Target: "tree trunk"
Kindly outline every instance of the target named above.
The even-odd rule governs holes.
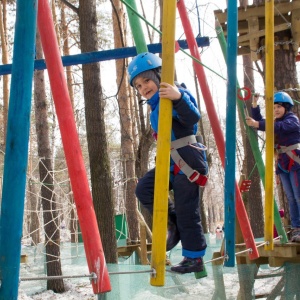
[[[124,195],[125,199],[126,215],[128,226],[128,242],[137,243],[139,240],[139,224],[136,211],[137,211],[137,201],[135,195],[136,179],[134,166],[135,162],[132,131],[132,112],[130,103],[131,99],[127,96],[128,84],[127,75],[125,67],[125,60],[116,60],[117,87],[119,87],[118,100],[120,120],[121,130],[121,152],[123,164]],[[125,42],[123,39],[125,36],[124,19],[123,21],[124,13],[123,7],[119,0],[113,0],[112,3],[113,8],[112,10],[113,20],[114,42],[115,48],[120,48],[125,46]]]
[[[39,166],[40,181],[42,185],[41,189],[41,193],[45,231],[46,258],[47,266],[47,276],[62,276],[60,254],[60,232],[58,222],[56,207],[56,200],[55,195],[53,192],[54,187],[52,175],[53,168],[52,163],[52,156],[50,148],[48,123],[47,118],[47,106],[43,71],[36,71],[34,79],[34,96],[35,106],[36,128],[38,144],[38,155],[40,159]],[[65,291],[63,279],[47,280],[47,289],[52,290],[57,293],[61,293]],[[42,48],[39,34],[37,34],[36,43],[36,56],[39,60],[43,58],[42,52]]]
[[[109,263],[117,263],[117,254],[116,239],[114,217],[114,208],[112,188],[112,179],[110,171],[110,165],[104,118],[104,103],[101,84],[100,83],[100,63],[94,63],[82,65],[84,91],[85,107],[86,124],[88,148],[90,165],[92,192],[94,205],[106,260]],[[81,49],[82,53],[96,51],[98,51],[97,34],[97,23],[96,4],[95,0],[79,0],[79,10],[78,8],[80,27],[80,35]]]
[[[68,23],[66,22],[65,11],[65,6],[62,2],[61,5],[61,35],[63,39],[63,55],[65,56],[69,56],[70,54],[69,48],[68,31]],[[66,66],[66,74],[68,90],[73,110],[74,112],[74,96],[73,87],[72,70],[72,66]]]
[[[245,160],[245,169],[246,179],[251,180],[251,184],[250,189],[248,193],[243,194],[243,198],[245,202],[245,206],[249,217],[252,230],[255,238],[264,237],[264,215],[262,197],[261,184],[261,180],[252,150],[249,139],[250,138],[244,138]],[[244,87],[249,87],[252,91],[255,87],[251,85],[254,81],[253,67],[250,55],[243,56],[244,75]],[[248,111],[252,110],[251,109],[251,101],[245,101],[246,106]],[[244,129],[242,134],[246,137],[246,133]],[[243,120],[240,120],[241,125]]]
[[[58,25],[56,13],[55,6],[55,0],[52,0],[51,3],[51,8],[52,16],[55,28],[55,30],[57,41],[59,47],[60,49],[60,33]]]
[[[7,44],[6,33],[7,35],[6,28],[6,0],[2,0],[2,6],[0,3],[0,31],[1,41],[2,57],[2,61],[3,65],[8,64],[8,53]],[[0,140],[1,149],[5,149],[6,136],[7,124],[8,104],[9,100],[9,75],[3,75],[3,135]],[[3,5],[3,11],[2,8]]]
[[[29,232],[31,239],[31,245],[34,246],[40,243],[40,224],[38,215],[40,210],[40,202],[36,192],[36,189],[34,184],[34,180],[33,178],[29,178],[28,187],[28,198],[30,211],[29,220]]]
[[[71,208],[70,206],[70,216],[71,222],[70,220],[69,228],[71,236],[71,243],[78,243],[79,239],[78,238],[78,234],[79,224],[76,216],[76,212],[74,204],[74,199],[73,194],[70,193],[69,196]],[[69,47],[68,30],[68,23],[66,22],[65,9],[65,5],[64,3],[60,3],[61,15],[61,30],[60,35],[62,36],[63,42],[63,55],[66,56],[70,55]],[[72,66],[66,66],[66,75],[68,90],[72,106],[73,111],[75,114],[74,109],[74,98],[73,85],[72,70]],[[70,190],[71,192],[71,186],[69,186]]]

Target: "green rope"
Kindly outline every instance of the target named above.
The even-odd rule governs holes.
[[[134,13],[140,18],[148,25],[161,35],[162,35],[162,32],[158,29],[145,18],[140,14],[129,4],[124,0],[119,0],[124,4]],[[185,51],[185,50],[180,47],[179,50],[201,65],[216,75],[220,77],[225,80],[227,80],[227,79],[213,70],[209,67],[204,64],[199,60]]]
[[[252,169],[250,173],[249,174],[248,179],[250,179],[255,170],[258,166],[257,167],[257,162],[255,162],[255,164]],[[261,155],[265,146],[265,140],[263,139],[258,135],[259,138],[264,142],[260,151]]]
[[[300,104],[300,102],[294,99],[291,99],[298,104]]]

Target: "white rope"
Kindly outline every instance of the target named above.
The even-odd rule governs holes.
[[[64,279],[81,278],[89,278],[92,280],[97,279],[97,277],[95,273],[93,273],[89,275],[76,275],[58,276],[48,276],[30,277],[22,277],[21,276],[20,281],[28,281],[45,280],[51,280]]]
[[[276,46],[281,45],[287,45],[291,44],[292,45],[297,45],[298,47],[298,43],[297,43],[292,40],[288,40],[290,41],[278,41],[274,42],[275,47]],[[258,55],[259,53],[260,52],[266,48],[265,44],[264,46],[259,47],[259,48],[255,51]]]

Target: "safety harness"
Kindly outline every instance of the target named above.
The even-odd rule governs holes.
[[[171,156],[175,164],[179,169],[176,173],[176,169],[174,167],[174,174],[176,175],[180,169],[184,174],[185,174],[190,182],[198,184],[198,185],[204,187],[208,179],[208,176],[200,174],[199,172],[191,168],[183,159],[178,152],[177,149],[187,146],[190,146],[195,147],[191,144],[197,143],[196,137],[194,135],[190,135],[173,141],[171,143]],[[196,148],[200,151],[204,151],[207,149],[205,148]]]
[[[300,143],[296,143],[298,144],[289,145],[291,146],[286,146],[276,145],[276,150],[278,154],[285,153],[290,157],[289,169],[289,171],[294,161],[300,164],[300,159],[297,155],[295,151],[296,149],[300,149]]]

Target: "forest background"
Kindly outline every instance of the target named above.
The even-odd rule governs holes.
[[[117,246],[115,226],[115,215],[125,215],[128,226],[127,244],[135,244],[140,242],[140,222],[144,220],[148,226],[147,239],[151,243],[151,217],[138,204],[134,194],[136,182],[154,164],[155,144],[149,123],[147,104],[129,87],[126,69],[131,58],[120,60],[66,67],[66,78],[91,189],[106,260],[110,263],[117,263]],[[28,160],[28,180],[22,242],[34,245],[46,243],[47,275],[61,275],[60,261],[54,258],[60,257],[59,243],[51,243],[60,239],[60,228],[67,227],[70,231],[70,241],[78,241],[78,222],[56,115],[46,71],[35,71],[31,121],[30,150]],[[127,17],[126,7],[118,0],[105,1],[87,0],[50,0],[61,55],[68,55],[126,47],[134,45]],[[224,212],[224,193],[223,189],[224,175],[201,92],[193,70],[191,58],[184,53],[178,52],[175,57],[176,79],[184,83],[197,97],[202,116],[198,132],[204,137],[210,169],[210,179],[202,196],[201,202],[203,225],[206,232],[213,232],[218,224],[222,225]],[[210,37],[210,46],[199,49],[221,126],[225,132],[227,68],[216,36],[214,10],[226,9],[226,1],[195,1],[187,0],[186,4],[195,35]],[[252,180],[250,191],[243,196],[255,238],[263,236],[263,191],[243,122],[237,123],[237,170],[234,176]],[[284,39],[292,34],[287,30],[276,34],[278,39],[284,41],[275,51],[275,86],[278,91],[292,88],[291,94],[294,100],[299,100],[297,65],[292,45]],[[0,7],[1,50],[3,65],[12,62],[16,1],[2,0]],[[264,94],[264,52],[262,47],[260,61],[252,62],[249,54],[238,58],[238,70],[240,85]],[[7,116],[9,104],[10,74],[2,77],[1,96],[1,154],[4,161]],[[138,2],[139,12],[155,27],[161,30],[161,14],[163,1]],[[152,27],[142,22],[147,43],[158,43],[162,38]],[[57,292],[64,291],[64,281],[59,279],[48,281],[47,287]],[[280,184],[276,190],[278,204],[289,214]],[[177,17],[176,39],[185,39],[179,17]],[[37,34],[36,47],[36,59],[42,59],[43,55],[40,39]],[[259,138],[263,154],[264,138],[263,133]],[[259,5],[265,2],[254,0],[253,5]],[[251,4],[244,0],[239,5],[244,6]],[[296,101],[295,112],[299,115],[298,105]],[[249,101],[244,103],[249,111],[250,105]]]

